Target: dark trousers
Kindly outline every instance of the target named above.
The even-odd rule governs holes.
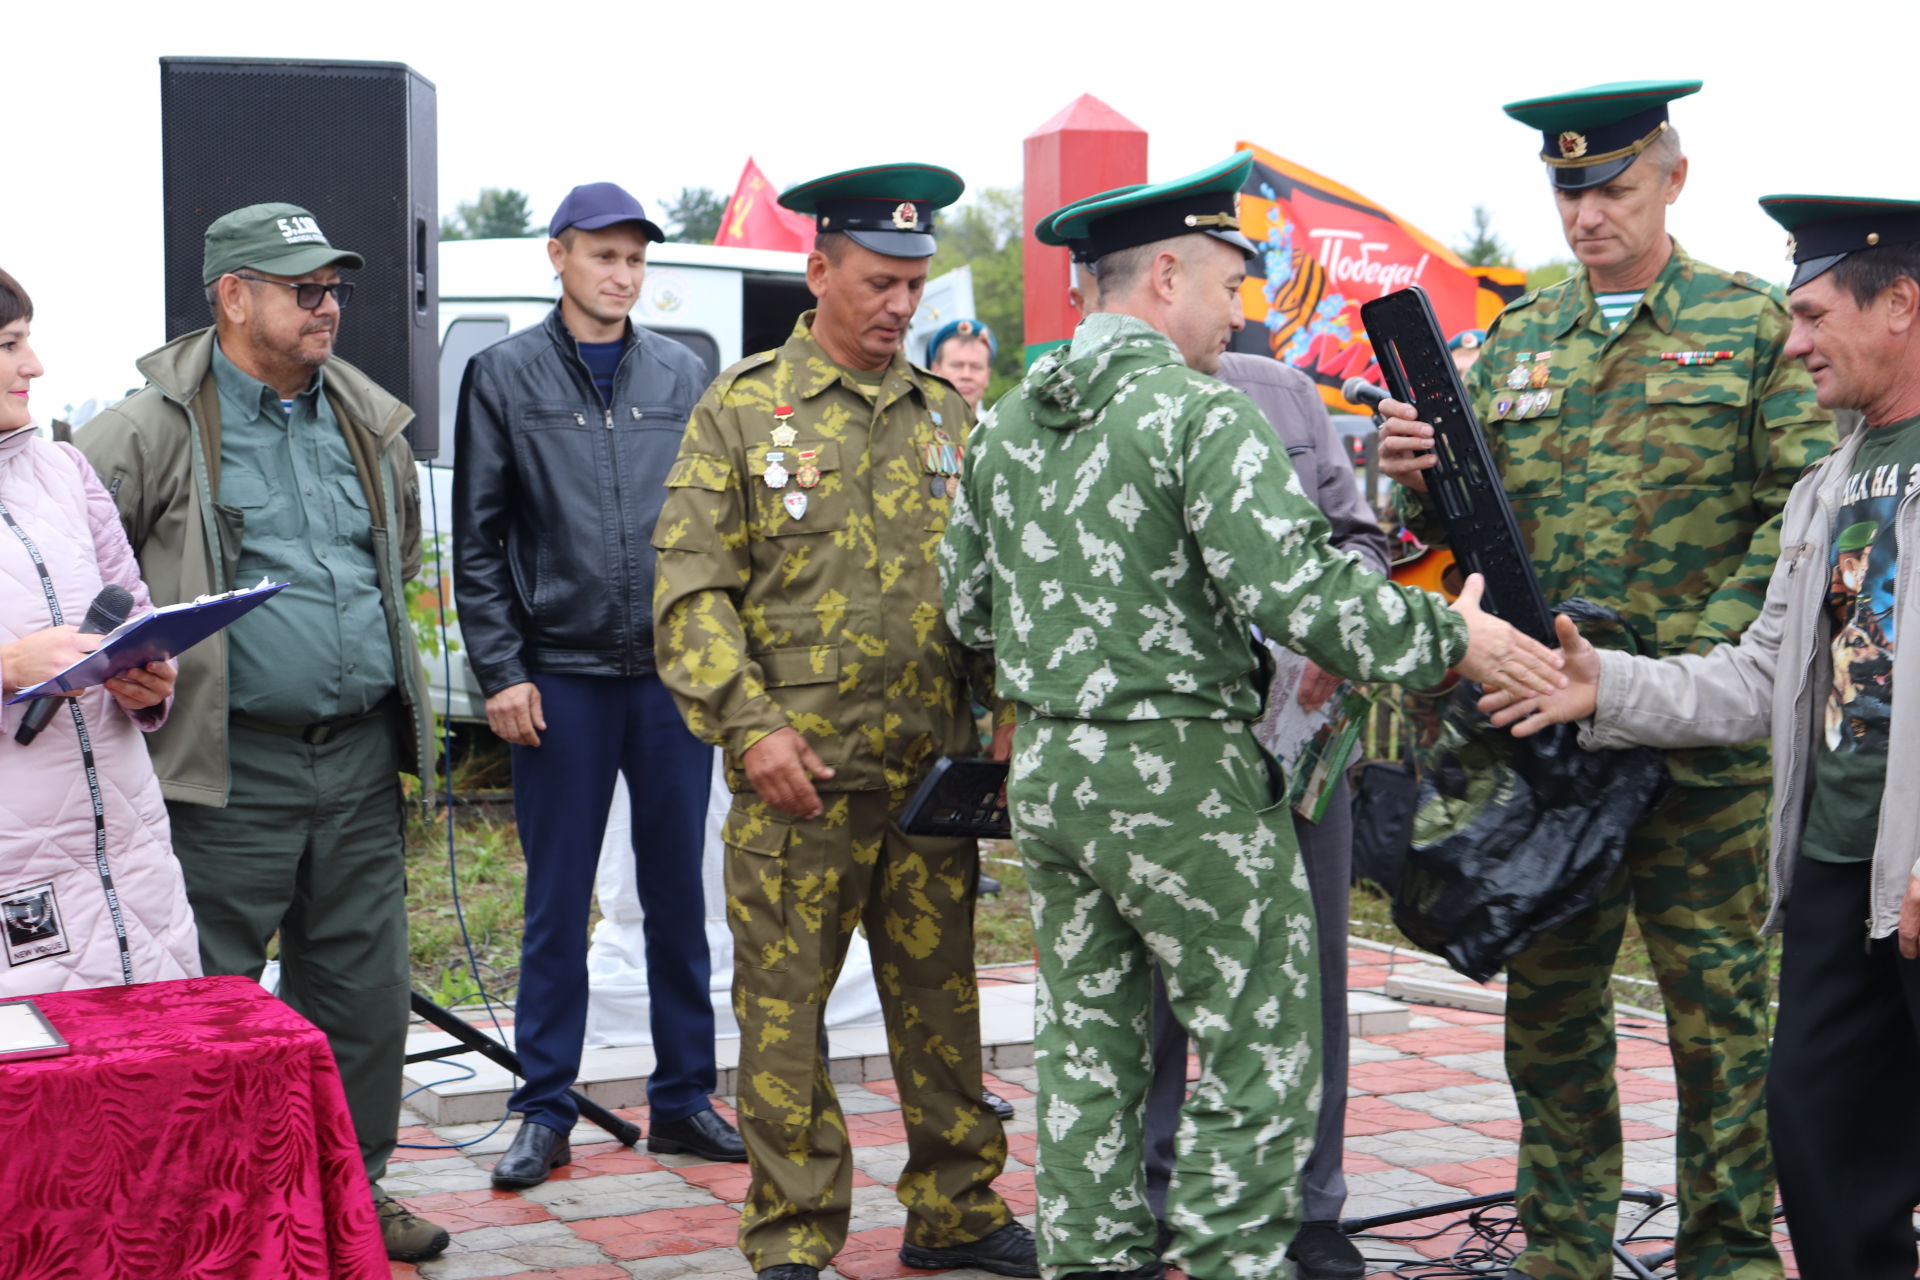
[[[1803,1280],[1914,1280],[1917,1247],[1911,1217],[1920,1197],[1920,962],[1900,958],[1896,936],[1866,942],[1870,863],[1832,864],[1801,857],[1795,868],[1786,916],[1778,1014],[1768,1084],[1772,1145],[1795,1258]]]
[[[678,1120],[708,1108],[717,1080],[702,860],[712,750],[691,736],[658,677],[612,678],[534,674],[548,728],[539,747],[511,748],[516,821],[526,861],[525,920],[515,1039],[525,1074],[509,1105],[528,1119],[565,1132],[577,1121],[577,1108],[567,1093],[578,1075],[586,1023],[588,926],[591,897],[617,774],[627,778],[644,934],[655,1067],[647,1089],[654,1124]]]
[[[325,1033],[335,1058],[369,1181],[377,1194],[397,1137],[410,989],[400,757],[396,717],[382,715],[348,726],[320,745],[235,724],[229,727],[230,793],[225,808],[178,802],[168,804],[173,841],[195,915],[203,972],[260,978],[272,939],[279,939],[279,998]]]
[[[1294,828],[1307,878],[1315,919],[1320,970],[1322,1098],[1313,1147],[1301,1170],[1302,1218],[1307,1221],[1332,1221],[1341,1218],[1347,1192],[1342,1163],[1349,1049],[1346,997],[1347,939],[1350,908],[1352,833],[1350,792],[1343,782],[1330,800],[1324,821],[1316,825],[1295,815]],[[1156,1217],[1164,1220],[1167,1191],[1174,1160],[1174,1136],[1186,1090],[1188,1036],[1172,1013],[1162,975],[1154,970],[1152,1075],[1143,1128],[1148,1199]]]

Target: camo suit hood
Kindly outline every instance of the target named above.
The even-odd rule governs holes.
[[[1069,433],[1090,423],[1141,373],[1166,366],[1170,354],[1175,362],[1182,362],[1171,341],[1137,318],[1111,313],[1095,313],[1079,326],[1071,343],[1044,354],[1028,373],[1025,389],[1031,395],[1031,417],[1037,425]]]

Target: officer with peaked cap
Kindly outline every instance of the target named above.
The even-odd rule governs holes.
[[[1689,170],[1667,104],[1701,88],[1694,80],[1608,84],[1509,103],[1508,115],[1537,130],[1552,192],[1578,270],[1566,280],[1520,297],[1497,318],[1465,383],[1485,430],[1547,600],[1587,597],[1620,612],[1626,629],[1606,642],[1655,654],[1699,653],[1736,639],[1756,619],[1780,545],[1780,515],[1795,476],[1831,447],[1831,426],[1804,368],[1784,355],[1789,319],[1781,290],[1748,274],[1723,271],[1691,258],[1666,231],[1666,208],[1680,196]],[[1780,1277],[1783,1269],[1771,1242],[1772,1184],[1764,1100],[1768,991],[1766,949],[1757,932],[1769,794],[1766,744],[1758,741],[1670,752],[1673,796],[1633,830],[1620,870],[1594,906],[1540,937],[1509,964],[1506,1059],[1522,1122],[1517,1205],[1528,1243],[1510,1274],[1535,1280],[1598,1280],[1612,1274],[1611,1249],[1623,1158],[1609,982],[1629,909],[1639,922],[1663,994],[1679,1103],[1677,1268],[1691,1279]],[[1398,482],[1402,520],[1429,543],[1445,541],[1424,483],[1432,436],[1406,406],[1386,405],[1380,467]]]
[[[813,1280],[843,1245],[851,1211],[852,1148],[820,1047],[823,1012],[853,929],[863,923],[875,965],[910,1151],[897,1191],[908,1212],[902,1262],[920,1268],[970,1267],[1010,1276],[1037,1276],[1032,1236],[991,1188],[1008,1152],[1000,1121],[983,1102],[972,918],[978,850],[974,842],[905,836],[893,819],[937,757],[978,754],[970,701],[992,699],[986,663],[970,661],[941,621],[935,556],[973,415],[951,386],[911,364],[901,349],[934,253],[933,214],[962,194],[960,177],[935,165],[895,164],[837,173],[787,190],[780,204],[815,217],[818,236],[806,268],[818,308],[803,315],[782,348],[750,356],[723,372],[699,401],[689,421],[657,529],[656,648],[660,672],[695,734],[724,748],[734,803],[723,827],[727,913],[735,944],[735,1012],[742,1030],[738,1115],[753,1177],[741,1213],[740,1246],[762,1280]],[[1011,723],[995,739],[1004,759]]]
[[[1199,1052],[1201,1078],[1185,1107],[1166,1215],[1176,1238],[1167,1256],[1198,1280],[1280,1275],[1299,1217],[1299,1163],[1313,1139],[1320,1084],[1316,1044],[1320,1014],[1311,906],[1277,778],[1251,730],[1267,688],[1249,624],[1345,677],[1437,682],[1456,661],[1473,677],[1551,686],[1552,656],[1476,608],[1477,579],[1455,612],[1437,597],[1397,587],[1329,545],[1327,521],[1297,485],[1284,448],[1251,399],[1209,376],[1242,320],[1238,293],[1252,247],[1239,230],[1236,201],[1252,160],[1242,152],[1183,179],[1097,197],[1049,216],[1035,231],[1042,242],[1073,245],[1095,268],[1101,309],[1080,324],[1071,344],[1045,353],[976,432],[940,558],[948,623],[964,643],[995,655],[1000,692],[1020,708],[1008,795],[1041,940],[1035,1059],[1040,1075],[1039,1233],[1048,1275],[1064,1280],[1161,1275],[1142,1165],[1140,1112],[1148,1086],[1149,963],[1161,965],[1173,1007]]]
[[[1912,1213],[1920,1195],[1914,1155],[1920,1144],[1920,895],[1920,801],[1906,785],[1920,767],[1912,731],[1920,712],[1920,674],[1898,665],[1897,641],[1920,633],[1920,600],[1897,586],[1920,533],[1920,271],[1920,201],[1777,194],[1761,206],[1792,233],[1791,330],[1783,354],[1811,371],[1822,407],[1862,412],[1866,423],[1795,483],[1783,515],[1782,554],[1768,584],[1765,610],[1739,643],[1664,662],[1595,649],[1564,628],[1572,684],[1547,701],[1487,699],[1496,723],[1519,721],[1522,734],[1552,722],[1582,720],[1585,745],[1695,747],[1771,732],[1776,780],[1772,815],[1771,908],[1764,929],[1784,934],[1779,997],[1767,1082],[1772,1150],[1799,1274],[1809,1280],[1911,1280],[1917,1265]],[[1853,731],[1864,720],[1880,725],[1877,735]]]

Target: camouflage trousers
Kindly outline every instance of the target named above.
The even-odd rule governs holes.
[[[1197,1280],[1278,1275],[1299,1219],[1299,1172],[1313,1141],[1320,1092],[1318,975],[1310,900],[1287,808],[1273,805],[1268,759],[1244,722],[1199,719],[1100,723],[1031,718],[1018,728],[1010,789],[1016,836],[1028,878],[1040,966],[1035,1047],[1039,1084],[1038,1240],[1043,1274],[1129,1270],[1153,1260],[1157,1225],[1147,1199],[1141,1124],[1150,1080],[1151,959],[1160,961],[1175,1014],[1191,1034],[1202,1073],[1181,1114],[1166,1215],[1177,1236],[1167,1258]]]
[[[741,1034],[737,1117],[750,1162],[751,1182],[741,1213],[739,1245],[755,1271],[788,1263],[825,1269],[844,1243],[850,1218],[853,1164],[848,1132],[821,1050],[822,1016],[856,926],[865,925],[910,1151],[896,1190],[907,1211],[906,1240],[919,1246],[946,1247],[982,1239],[1013,1219],[991,1184],[1006,1163],[1006,1142],[999,1119],[982,1103],[978,989],[974,975],[972,909],[979,861],[974,841],[906,838],[891,821],[906,797],[903,792],[865,791],[822,795],[826,813],[814,820],[795,819],[748,795],[737,795],[723,829],[727,914],[735,946],[734,1008]]]
[[[1758,931],[1765,899],[1768,787],[1682,788],[1632,833],[1621,869],[1595,906],[1534,943],[1509,965],[1505,1058],[1522,1119],[1517,1206],[1528,1244],[1516,1269],[1534,1280],[1600,1280],[1613,1274],[1610,1256],[1624,1156],[1609,979],[1631,905],[1650,953],[1664,1001],[1677,1091],[1677,1273],[1689,1280],[1757,1280],[1784,1275],[1770,1236],[1775,1197],[1764,1105],[1769,980],[1766,947]]]

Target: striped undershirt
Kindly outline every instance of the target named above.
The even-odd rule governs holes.
[[[1596,294],[1596,302],[1610,328],[1616,327],[1632,313],[1644,295],[1644,291],[1621,293]]]

